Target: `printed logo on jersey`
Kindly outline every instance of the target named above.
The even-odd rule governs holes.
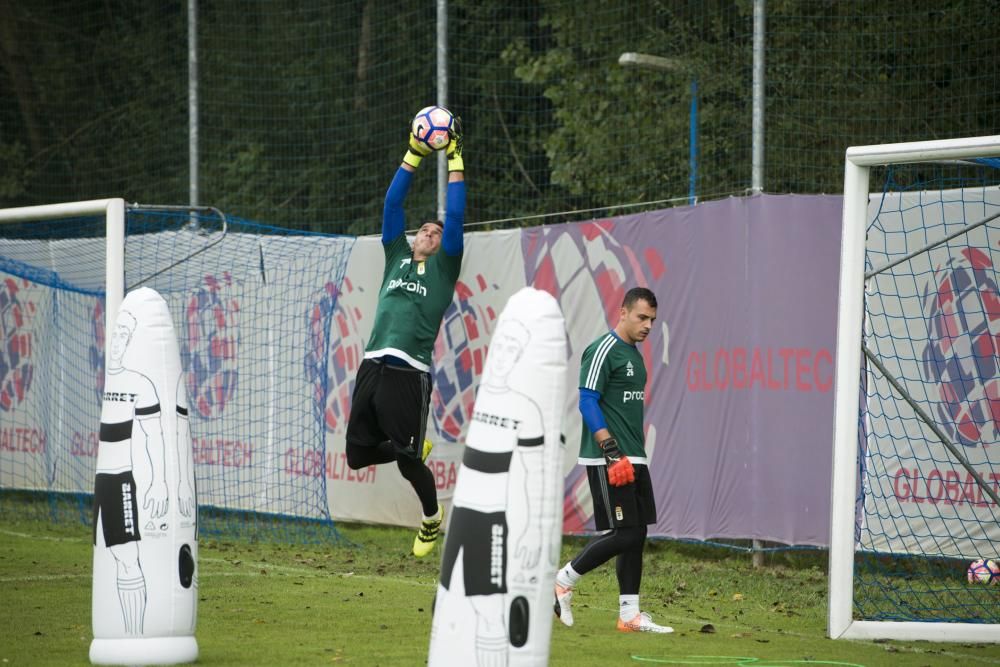
[[[345,431],[356,374],[363,357],[363,339],[359,329],[362,316],[360,308],[349,303],[349,296],[356,289],[346,275],[343,279],[343,291],[338,290],[335,284],[329,282],[313,296],[312,304],[306,314],[307,326],[309,333],[309,346],[304,359],[305,373],[313,387],[313,405],[315,415],[323,420],[326,430],[330,432]]]
[[[634,367],[631,361],[628,361],[626,367],[626,376],[629,377],[633,377],[634,375]]]
[[[89,358],[91,370],[95,375],[95,384],[98,400],[102,399],[104,391],[105,373],[105,301],[97,298],[92,312],[91,323],[91,343],[89,347]]]
[[[0,410],[11,411],[24,401],[30,388],[34,371],[33,348],[33,321],[36,314],[36,305],[30,298],[28,291],[31,284],[27,280],[8,277],[0,285]]]
[[[386,287],[386,291],[387,293],[395,289],[401,289],[410,292],[416,293],[422,296],[427,296],[428,292],[426,287],[420,281],[408,281],[400,278],[396,278],[389,281]]]
[[[626,218],[598,220],[590,223],[554,225],[525,230],[521,236],[528,285],[547,291],[555,297],[564,313],[572,313],[575,322],[591,322],[592,326],[574,326],[567,341],[571,359],[579,360],[584,348],[617,323],[622,300],[628,288],[646,286],[653,290],[661,304],[657,326],[664,320],[663,297],[657,288],[666,274],[665,262],[659,251],[653,248],[633,246],[626,242],[633,227]],[[582,467],[576,466],[567,477],[564,510],[564,532],[576,533],[593,528],[587,477]],[[651,385],[664,356],[664,338],[655,331],[638,348],[643,356],[647,371],[647,386]],[[570,411],[563,431],[574,434],[580,431],[579,413]]]
[[[491,302],[497,297],[497,286],[488,283],[482,274],[478,274],[468,283],[459,281],[456,285],[454,298],[446,310],[435,344],[433,376],[432,408],[438,431],[446,441],[457,442],[472,415],[478,381],[482,373],[490,338],[499,312]]]
[[[204,418],[216,417],[223,413],[235,394],[238,382],[238,354],[240,339],[238,286],[226,271],[219,277],[212,275],[205,276],[203,285],[190,296],[184,310],[185,334],[182,338],[181,351],[182,367],[187,368],[186,385],[192,411]]]
[[[967,447],[973,447],[983,443],[996,443],[1000,434],[1000,295],[997,286],[994,267],[989,256],[977,248],[965,248],[960,255],[937,267],[923,291],[923,310],[928,327],[929,341],[922,351],[921,369],[925,380],[938,386],[929,390],[929,398],[933,403],[938,423],[949,437]]]

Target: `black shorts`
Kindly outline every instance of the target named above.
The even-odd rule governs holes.
[[[94,485],[93,520],[93,542],[96,547],[97,524],[100,517],[105,546],[108,547],[140,540],[138,507],[135,480],[131,471],[113,474],[96,473]]]
[[[637,464],[633,466],[635,471],[635,481],[624,486],[617,487],[609,485],[606,465],[587,466],[587,473],[593,501],[595,528],[601,531],[619,527],[646,525],[655,523],[657,518],[654,492],[647,465]]]
[[[407,366],[397,366],[385,363],[379,359],[364,359],[359,368],[356,378],[346,436],[347,447],[373,447],[389,439],[395,444],[397,455],[419,459],[422,453],[432,386],[430,373]]]
[[[462,555],[464,591],[466,596],[506,593],[507,551],[508,529],[505,512],[485,513],[462,507],[454,507],[448,529],[448,533],[442,558],[440,581],[444,589],[450,589],[452,572],[461,549]]]

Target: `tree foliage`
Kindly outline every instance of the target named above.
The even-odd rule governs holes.
[[[692,83],[697,84],[697,193],[700,199],[746,193],[751,175],[753,0],[607,2],[600,0],[449,0],[447,103],[465,123],[470,221],[570,219],[685,201],[689,189]],[[198,199],[245,218],[296,228],[333,232],[376,233],[385,189],[404,151],[408,123],[416,109],[437,101],[436,4],[392,0],[299,0],[287,3],[198,0]],[[181,204],[190,201],[187,5],[115,0],[82,0],[72,3],[0,3],[0,205],[13,206],[117,196],[142,203]],[[997,0],[950,2],[771,0],[766,6],[765,190],[773,192],[838,192],[844,152],[848,145],[992,134],[1000,121]],[[407,206],[413,217],[431,217],[437,206],[437,181],[433,159],[415,181]],[[657,71],[623,68],[617,60],[624,51],[672,58],[677,68]]]

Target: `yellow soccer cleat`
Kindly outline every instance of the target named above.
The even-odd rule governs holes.
[[[441,526],[444,520],[444,515],[443,506],[439,505],[439,519],[424,519],[413,542],[413,555],[419,558],[426,556],[431,552],[439,536]]]

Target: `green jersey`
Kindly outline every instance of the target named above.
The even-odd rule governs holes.
[[[625,343],[616,334],[609,332],[591,343],[585,350],[582,357],[580,377],[580,388],[591,390],[601,394],[598,403],[612,436],[616,438],[620,451],[634,463],[647,464],[647,459],[644,444],[644,398],[647,375],[642,355],[635,346]],[[603,465],[605,461],[603,454],[589,429],[584,423],[578,462],[582,465]]]
[[[365,358],[374,358],[391,355],[402,359],[417,369],[429,372],[433,347],[444,312],[452,301],[463,255],[449,256],[443,250],[420,262],[413,260],[412,251],[403,233],[384,246],[385,266],[371,337],[365,351]]]

